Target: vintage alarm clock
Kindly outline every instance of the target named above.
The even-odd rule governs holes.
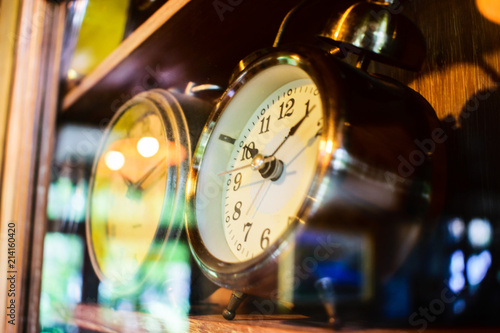
[[[155,89],[138,94],[122,106],[114,115],[103,134],[94,162],[89,188],[89,202],[86,215],[86,234],[91,262],[98,277],[116,294],[127,294],[138,290],[156,265],[160,256],[167,257],[176,244],[183,229],[185,189],[193,144],[197,140],[210,109],[209,104],[191,96],[159,89]]]
[[[189,240],[193,255],[207,277],[218,285],[235,291],[223,316],[232,320],[238,305],[247,294],[295,303],[298,288],[312,287],[319,291],[315,301],[324,304],[332,322],[336,319],[336,311],[345,305],[370,312],[379,297],[379,288],[401,265],[422,232],[432,227],[430,216],[435,213],[444,190],[444,133],[432,107],[419,94],[395,80],[367,72],[369,60],[376,60],[406,68],[416,68],[421,65],[425,51],[422,34],[401,15],[390,15],[388,0],[356,3],[341,15],[332,15],[314,43],[281,43],[279,36],[274,47],[253,54],[241,62],[229,85],[212,112],[196,147],[188,179],[186,221]],[[355,290],[350,296],[343,292],[340,284],[347,271],[340,266],[354,270]],[[352,66],[341,59],[346,50],[359,56],[358,66]],[[338,269],[324,269],[327,262]],[[300,269],[308,274],[298,274]]]

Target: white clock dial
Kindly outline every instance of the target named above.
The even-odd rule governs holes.
[[[266,252],[283,234],[291,223],[297,220],[309,192],[316,173],[323,114],[320,94],[314,82],[304,70],[292,65],[282,64],[265,69],[246,82],[241,88],[227,92],[229,96],[234,95],[224,108],[204,149],[203,158],[197,179],[196,202],[195,209],[197,226],[204,244],[214,256],[220,260],[232,263],[245,262]]]
[[[249,119],[236,142],[227,165],[227,170],[237,170],[225,175],[225,187],[222,200],[224,215],[223,221],[225,238],[233,254],[240,260],[250,259],[261,253],[280,236],[294,218],[308,191],[310,182],[315,170],[315,165],[306,161],[316,160],[318,148],[318,134],[321,128],[321,111],[318,91],[310,79],[302,79],[285,84],[267,97]],[[250,167],[239,169],[252,163],[260,155],[266,160],[260,170]],[[280,147],[292,127],[302,121],[296,132]],[[276,168],[274,176],[271,172]],[[274,163],[270,160],[275,157]]]

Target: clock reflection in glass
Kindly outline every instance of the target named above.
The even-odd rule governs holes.
[[[102,144],[99,158],[95,166],[93,186],[89,212],[91,237],[95,260],[102,278],[118,285],[135,284],[142,267],[156,261],[163,242],[154,243],[159,234],[164,234],[166,230],[161,230],[161,222],[162,211],[169,208],[164,206],[169,166],[179,164],[186,156],[185,148],[181,154],[169,153],[180,149],[168,141],[162,117],[157,110],[147,110],[147,105],[137,104],[127,110],[108,127],[104,144]]]
[[[222,194],[222,212],[224,212],[224,234],[230,249],[238,260],[247,260],[259,255],[277,240],[295,218],[289,214],[298,210],[308,192],[315,170],[315,163],[307,163],[316,160],[322,123],[322,114],[320,98],[317,88],[310,79],[301,79],[287,83],[276,90],[266,98],[251,116],[238,137],[234,139],[224,136],[219,137],[234,145],[225,171],[218,174],[225,179]]]

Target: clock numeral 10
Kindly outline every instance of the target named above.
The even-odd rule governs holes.
[[[270,241],[268,236],[269,236],[271,231],[269,230],[271,229],[267,228],[263,231],[261,238],[260,246],[264,251],[269,245]]]
[[[241,161],[244,161],[248,159],[252,159],[253,157],[253,152],[255,152],[256,151],[255,144],[253,141],[247,144],[248,145],[243,146],[243,149]]]

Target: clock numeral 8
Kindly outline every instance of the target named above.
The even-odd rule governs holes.
[[[270,235],[270,230],[271,229],[267,228],[263,231],[261,238],[260,246],[264,251],[269,245],[270,241],[268,235]]]
[[[233,220],[237,220],[239,219],[241,215],[241,211],[242,203],[243,202],[239,201],[235,204],[234,210],[236,211],[233,214]]]

